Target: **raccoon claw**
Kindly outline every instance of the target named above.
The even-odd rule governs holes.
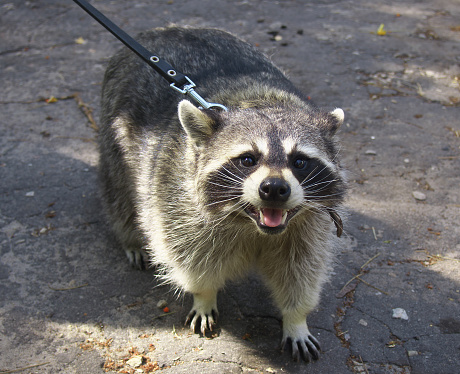
[[[194,303],[192,308],[186,319],[186,325],[190,323],[190,328],[194,333],[200,319],[200,332],[205,335],[206,330],[212,331],[215,324],[218,316],[217,305],[217,299],[216,301],[217,291],[204,291],[202,292],[193,294],[194,299]]]
[[[295,339],[288,337],[284,338],[281,344],[282,346],[282,351],[284,351],[285,346],[291,343],[292,357],[295,361],[299,361],[301,355],[304,361],[308,362],[315,361],[319,359],[319,355],[321,348],[318,340],[311,335],[309,335],[305,338]]]
[[[193,310],[188,314],[185,324],[186,325],[190,323],[190,329],[195,333],[198,322],[200,327],[200,332],[204,337],[206,330],[213,331],[213,327],[215,326],[217,319],[218,314],[217,311],[213,310],[208,314],[198,313],[195,309],[191,309]]]
[[[134,267],[138,268],[140,270],[145,270],[147,267],[148,261],[147,257],[147,253],[144,250],[140,249],[126,249],[125,252],[131,265]]]

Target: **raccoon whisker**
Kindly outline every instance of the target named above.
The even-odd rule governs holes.
[[[334,156],[332,160],[332,161],[336,161],[338,158],[338,157],[340,154],[343,148],[343,145],[341,144],[339,144],[337,148],[337,151]]]
[[[226,199],[215,201],[211,203],[206,204],[206,206],[210,206],[227,202],[237,199],[241,196],[239,195],[234,195]]]
[[[338,202],[342,201],[342,195],[340,194],[329,194],[331,195],[317,196],[306,196],[308,202],[316,202],[321,203],[325,201],[331,202]]]
[[[213,197],[213,200],[221,198],[225,199],[231,197],[241,197],[242,195],[243,194],[239,191],[233,191],[229,190],[229,191],[222,192],[216,191],[210,191],[207,193],[208,195]]]
[[[210,181],[207,183],[220,187],[230,189],[241,189],[243,188],[238,185],[240,184],[232,185],[220,184],[215,182]]]
[[[300,184],[301,185],[302,185],[309,182],[311,180],[323,170],[324,170],[324,168],[318,172],[319,173],[314,174],[318,167],[318,166],[314,168]]]
[[[227,199],[232,199],[236,198],[241,197],[241,194],[239,193],[228,193],[224,194],[215,192],[210,192],[209,195],[211,196],[215,196],[220,197],[225,200],[219,200],[219,202],[222,201],[227,201]],[[216,201],[212,203],[213,205]]]
[[[332,173],[329,174],[323,177],[319,180],[309,185],[312,186],[313,186],[321,184],[335,182],[339,180],[337,179],[326,179],[332,175]],[[316,174],[312,179],[313,179],[320,174]]]
[[[325,189],[319,189],[315,190],[304,190],[304,195],[308,198],[325,200],[323,199],[333,197],[339,196],[343,196],[344,195],[340,192],[335,192],[324,195],[316,195],[320,192],[324,190]]]
[[[307,191],[312,191],[314,192],[323,190],[329,186],[331,184],[332,184],[339,181],[335,179],[334,180],[330,180],[322,182],[318,182],[304,187],[304,190]],[[317,189],[312,187],[319,187],[317,186],[321,186],[321,187]]]
[[[312,176],[313,172],[318,168],[316,168],[301,182],[301,186],[302,185],[306,184],[317,176],[327,168],[325,165],[321,170]],[[330,172],[319,181],[321,181],[325,180],[327,178],[331,175],[332,175],[332,171],[328,171]]]
[[[308,196],[313,196],[319,194],[324,191],[328,189],[333,182],[328,182],[330,183],[325,183],[325,185],[318,187],[318,185],[316,185],[317,188],[310,188],[313,186],[310,186],[304,187],[304,193]],[[324,197],[324,195],[321,196]]]
[[[327,190],[323,189],[320,189],[308,191],[309,190],[304,191],[304,196],[307,198],[315,199],[318,200],[318,199],[323,200],[336,196],[340,196],[341,195],[336,195],[336,192],[333,192],[327,193]]]
[[[236,179],[233,181],[243,182],[244,180],[243,178],[237,175],[229,170],[223,166],[222,168],[233,177]],[[234,179],[229,178],[227,174],[225,174],[220,171],[218,171],[218,174],[223,176],[231,180],[233,180]],[[231,161],[232,165],[234,165],[237,170],[240,171],[236,165]]]
[[[337,179],[327,180],[326,179],[330,174],[321,179],[321,180],[309,185],[307,184],[301,184],[301,185],[305,192],[311,195],[311,194],[315,194],[320,193],[320,192],[325,190],[330,187],[332,183],[338,182],[338,180]]]
[[[239,186],[241,186],[242,183],[240,181],[236,180],[224,175],[218,175],[220,174],[217,175],[219,182],[213,182],[209,181],[208,183],[216,185],[227,188],[235,188]]]
[[[223,167],[224,169],[225,170],[238,179],[238,180],[243,181],[244,181],[244,179],[226,169],[227,168]],[[237,165],[235,165],[235,164],[232,160],[230,161],[233,166],[240,172],[241,172],[241,171]]]

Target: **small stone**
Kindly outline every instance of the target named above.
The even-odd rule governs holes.
[[[417,356],[419,354],[418,351],[409,351],[407,352],[409,357]]]
[[[274,22],[268,26],[269,31],[277,31],[281,29],[282,23],[280,22]]]
[[[408,53],[404,52],[399,52],[395,54],[394,55],[393,57],[397,58],[406,59],[411,57]]]
[[[281,41],[283,39],[281,35],[276,35],[274,38],[275,41]]]
[[[365,319],[360,319],[359,322],[359,324],[363,326],[367,326],[368,325],[367,321],[363,320]]]
[[[161,309],[162,309],[166,307],[167,305],[167,301],[165,300],[160,300],[159,302],[158,300],[157,307]]]
[[[409,319],[407,313],[404,309],[400,308],[396,308],[392,310],[393,312],[392,318],[399,319],[407,320]]]
[[[367,155],[377,155],[377,152],[375,150],[369,149],[370,150],[366,150],[365,153]]]
[[[417,191],[413,191],[412,193],[413,197],[417,200],[422,201],[426,200],[426,195],[424,193]]]
[[[404,163],[410,163],[410,159],[406,158],[402,161],[404,161]]]
[[[126,362],[127,365],[133,368],[136,368],[142,365],[143,359],[143,357],[139,355],[138,356],[134,356],[127,361]]]
[[[275,22],[271,24],[270,25],[269,27],[270,31],[274,31],[279,30],[283,28],[287,28],[282,26],[284,25],[280,22]]]
[[[28,192],[24,195],[27,197],[34,197],[34,193],[35,195],[34,191],[29,191],[31,192]]]

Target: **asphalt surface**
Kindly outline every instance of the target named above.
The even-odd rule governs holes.
[[[341,131],[343,159],[349,170],[351,190],[346,204],[349,214],[341,247],[329,284],[325,286],[319,308],[309,317],[309,327],[322,344],[321,360],[310,364],[292,362],[288,354],[279,352],[280,316],[260,282],[254,277],[229,285],[219,295],[220,318],[217,331],[204,338],[190,333],[183,325],[191,304],[190,296],[176,298],[167,287],[157,287],[152,270],[141,272],[130,267],[107,225],[98,195],[96,138],[101,81],[108,58],[122,45],[70,0],[1,1],[0,6],[0,244],[0,373],[22,372],[27,373],[145,373],[161,370],[168,373],[402,373],[452,374],[460,372],[460,3],[456,0],[325,1],[147,1],[95,0],[91,3],[133,36],[140,31],[169,24],[218,27],[232,32],[259,47],[324,109],[343,108],[347,117]],[[166,300],[169,314],[156,306],[160,300]]]

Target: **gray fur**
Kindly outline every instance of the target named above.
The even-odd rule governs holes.
[[[216,293],[228,280],[244,276],[252,267],[261,274],[283,316],[283,347],[289,341],[294,358],[318,359],[319,346],[308,330],[305,317],[316,307],[332,256],[332,217],[341,233],[341,222],[337,212],[345,192],[345,177],[337,156],[335,133],[343,120],[343,112],[339,109],[331,113],[322,112],[312,105],[270,61],[251,46],[222,31],[205,29],[167,28],[142,33],[138,38],[139,43],[163,58],[198,84],[197,91],[207,100],[228,106],[228,113],[200,109],[179,97],[156,72],[129,51],[122,50],[111,59],[103,82],[100,140],[100,173],[106,206],[114,231],[132,263],[142,268],[146,259],[158,268],[160,278],[180,289],[194,294],[194,304],[188,319],[194,331],[198,323],[202,333],[212,328],[217,317]],[[262,185],[268,186],[264,195]]]

